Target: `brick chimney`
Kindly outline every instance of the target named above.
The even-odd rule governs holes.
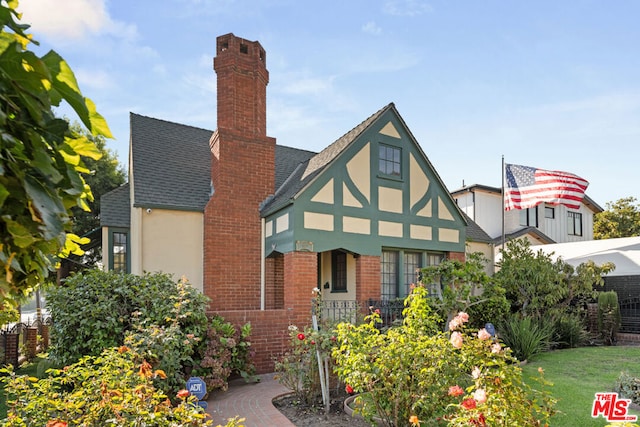
[[[204,220],[204,276],[203,291],[211,300],[211,310],[260,309],[261,221],[258,207],[270,195],[274,194],[275,164],[275,139],[266,136],[266,88],[269,79],[265,51],[257,41],[248,41],[230,34],[217,37],[214,69],[217,75],[217,129],[211,137],[210,144],[212,155],[212,177],[213,194],[205,209]]]

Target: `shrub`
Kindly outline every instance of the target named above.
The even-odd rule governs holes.
[[[623,397],[629,399],[636,404],[640,404],[640,378],[632,376],[627,372],[621,372],[614,386],[613,391],[617,392]]]
[[[182,426],[210,426],[213,422],[205,419],[206,415],[195,403],[195,399],[184,390],[175,397],[176,405],[172,404],[164,393],[154,387],[153,378],[164,378],[164,373],[151,367],[140,355],[124,347],[105,349],[99,356],[86,356],[76,363],[61,370],[48,370],[49,376],[40,380],[26,376],[17,376],[7,369],[10,375],[6,380],[8,412],[3,427],[20,427],[54,425],[100,426],[133,426],[152,425],[157,427]]]
[[[203,336],[206,326],[206,297],[192,287],[183,279],[177,284],[166,274],[157,273],[141,276],[96,270],[79,273],[67,279],[64,285],[50,290],[47,296],[47,304],[52,316],[50,357],[55,364],[62,366],[75,362],[82,356],[100,354],[103,349],[123,345],[126,332],[135,330],[140,325],[167,326],[176,320],[183,334],[191,333],[197,336]]]
[[[552,342],[554,347],[561,348],[573,348],[581,346],[587,342],[589,335],[585,327],[584,320],[579,314],[569,313],[562,313],[554,316],[552,320],[553,324],[553,331]]]
[[[201,377],[205,382],[209,391],[218,389],[227,390],[229,377],[235,373],[248,380],[254,376],[255,369],[251,361],[252,356],[250,338],[252,326],[248,323],[239,328],[228,322],[218,315],[212,315],[209,320],[205,338],[196,352],[193,374]]]
[[[538,354],[548,350],[550,347],[553,334],[553,325],[550,323],[544,323],[529,316],[512,315],[510,318],[500,324],[498,329],[504,344],[510,348],[514,357],[521,361],[529,360]]]
[[[426,289],[422,286],[414,288],[405,301],[404,320],[401,326],[391,328],[384,334],[376,326],[379,316],[375,313],[368,317],[368,322],[357,326],[344,322],[337,326],[338,345],[333,352],[339,377],[348,384],[349,388],[361,394],[359,410],[370,420],[377,415],[387,426],[400,426],[408,423],[431,426],[504,425],[535,425],[548,419],[553,413],[553,400],[547,392],[533,389],[523,382],[521,369],[509,352],[485,330],[467,330],[464,325],[468,320],[467,313],[459,313],[449,324],[450,332],[439,332],[437,317],[429,307]],[[541,376],[542,385],[546,384]]]
[[[606,344],[611,345],[615,343],[616,337],[620,322],[620,312],[618,302],[618,297],[616,291],[609,291],[605,292],[600,292],[598,296],[598,324],[600,332]]]

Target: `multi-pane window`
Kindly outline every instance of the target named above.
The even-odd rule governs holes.
[[[398,289],[398,267],[399,253],[396,251],[383,251],[381,257],[381,296],[383,300],[388,300],[396,298],[398,295],[397,291]]]
[[[538,212],[537,207],[534,207],[520,210],[520,225],[525,226],[538,227]]]
[[[385,175],[397,177],[401,177],[401,152],[400,148],[382,144],[379,144],[379,172]]]
[[[569,235],[582,236],[582,213],[569,211],[568,216],[567,227]]]
[[[347,292],[347,260],[346,253],[341,251],[332,251],[332,292]]]
[[[411,284],[416,284],[418,281],[419,272],[422,265],[422,254],[413,252],[404,252],[404,282],[403,297],[406,297],[409,293]]]
[[[121,232],[112,232],[112,270],[120,272],[127,272],[127,233]]]
[[[556,218],[555,217],[555,208],[553,207],[546,206],[545,209],[545,218],[552,219]]]
[[[428,253],[397,250],[386,250],[382,252],[381,261],[381,295],[383,300],[389,300],[397,298],[403,298],[407,296],[410,290],[410,286],[419,282],[420,269],[424,266],[438,265],[444,258],[444,254],[440,253]]]

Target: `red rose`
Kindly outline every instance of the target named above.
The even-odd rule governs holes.
[[[316,343],[313,339],[311,342],[311,345],[315,345]]]
[[[184,389],[181,390],[177,392],[177,397],[180,399],[186,399],[190,394],[188,390]]]
[[[303,333],[299,333],[297,336],[298,339],[301,340],[301,341],[305,339],[305,335]]]
[[[349,394],[353,394],[354,392],[353,388],[351,386],[347,384],[345,388],[345,391]]]
[[[465,409],[470,410],[476,408],[476,403],[475,399],[471,398],[467,398],[469,399],[465,399],[461,404]]]

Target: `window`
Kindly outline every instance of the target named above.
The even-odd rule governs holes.
[[[404,298],[409,294],[411,283],[417,283],[419,280],[420,269],[425,265],[438,265],[444,258],[444,254],[440,253],[432,253],[404,251],[400,250],[395,251],[389,250],[382,251],[381,262],[381,294],[382,300],[386,301],[397,298]]]
[[[398,295],[397,291],[398,287],[398,266],[399,252],[395,251],[383,251],[381,258],[381,294],[382,300],[388,300],[396,298]]]
[[[520,225],[525,226],[538,227],[538,213],[537,206],[532,208],[524,209],[520,210]]]
[[[401,152],[400,148],[390,146],[382,144],[380,144],[379,149],[379,172],[382,174],[395,177],[401,177]]]
[[[347,292],[347,264],[346,253],[341,251],[332,251],[332,292]]]
[[[128,245],[127,240],[127,233],[123,232],[112,232],[112,242],[111,265],[111,270],[119,272],[128,272],[128,267],[127,260],[128,256],[127,249]]]
[[[568,221],[567,227],[569,235],[582,236],[582,214],[578,212],[574,212],[568,211]]]
[[[556,218],[555,217],[555,208],[553,207],[547,207],[549,206],[545,207],[545,218],[552,219]]]
[[[422,254],[413,252],[406,252],[404,255],[404,282],[403,297],[406,297],[409,293],[411,284],[417,283],[419,278],[420,269],[422,266]]]

